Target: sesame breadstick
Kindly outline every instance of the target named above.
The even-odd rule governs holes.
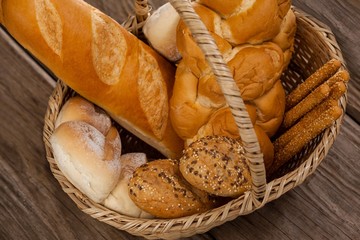
[[[316,120],[319,115],[324,112],[328,109],[332,107],[337,105],[337,101],[331,98],[327,98],[327,99],[317,106],[312,110],[306,114],[300,120],[300,121],[293,126],[284,133],[277,138],[274,142],[274,151],[277,152],[293,139],[305,129],[314,121]]]
[[[326,63],[314,73],[309,77],[302,83],[297,86],[286,98],[286,110],[288,110],[295,106],[297,104],[303,99],[314,89],[324,82],[333,75],[337,72],[341,65],[340,61],[336,59],[332,59]]]
[[[322,84],[313,91],[294,107],[285,113],[283,123],[283,128],[286,129],[290,128],[298,120],[302,117],[308,112],[310,111],[324,100],[329,95],[330,91],[330,87],[326,84]]]
[[[337,105],[330,108],[325,111],[307,127],[303,129],[300,133],[287,144],[276,152],[275,155],[274,161],[267,174],[269,176],[272,174],[284,164],[288,161],[299,152],[300,152],[303,147],[324,130],[332,125],[334,121],[340,117],[342,113],[342,109]]]
[[[337,82],[345,82],[345,83],[349,81],[350,77],[349,73],[345,70],[341,70],[337,72],[326,81],[326,82],[330,87]]]
[[[344,82],[337,82],[335,83],[331,86],[331,88],[330,92],[329,97],[335,100],[341,99],[340,98],[346,91],[346,86]]]
[[[280,136],[274,141],[274,148],[275,152],[282,148],[292,139],[296,137],[301,131],[303,129],[307,128],[320,114],[333,106],[338,105],[337,100],[346,92],[346,87],[344,82],[336,82],[332,85],[329,96],[324,101],[302,117],[298,123],[297,123]]]

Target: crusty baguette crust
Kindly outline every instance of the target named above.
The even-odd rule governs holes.
[[[2,4],[2,0],[0,0],[0,24],[4,23],[3,22],[3,17]]]
[[[168,100],[172,93],[172,87],[175,69],[169,63],[112,19],[81,0],[2,0],[2,23],[10,33],[17,41],[51,70],[59,78],[81,95],[104,109],[117,121],[130,131],[157,149],[168,157],[177,157],[183,149],[183,142],[172,129],[168,114],[169,109]]]

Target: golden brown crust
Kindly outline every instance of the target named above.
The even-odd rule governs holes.
[[[346,93],[346,84],[349,80],[349,73],[345,70],[336,71],[341,64],[338,60],[332,59],[325,64],[302,83],[300,87],[296,89],[298,95],[306,94],[304,99],[298,103],[285,113],[282,132],[274,142],[275,157],[273,164],[267,173],[270,176],[295,155],[313,139],[325,129],[331,126],[341,115],[343,110],[339,107],[338,102],[341,97]],[[295,100],[297,95],[293,95],[290,99]],[[316,86],[315,90],[311,90]]]
[[[186,141],[185,144],[187,146],[193,142],[198,140],[204,137],[213,135],[218,136],[223,136],[232,138],[236,139],[240,137],[239,132],[234,119],[229,108],[222,108],[215,112],[211,117],[208,122],[201,127],[197,133],[196,136]],[[272,163],[274,156],[274,150],[273,145],[269,137],[265,131],[260,126],[255,124],[254,129],[257,136],[258,141],[260,145],[260,148],[263,154],[265,168],[268,168]],[[256,116],[256,111],[255,107],[251,105],[247,105],[247,108],[250,113],[250,117],[252,118],[254,123]]]
[[[343,96],[347,89],[345,83],[343,82],[335,82],[331,87],[329,97],[335,100],[337,100],[341,98],[341,96]]]
[[[3,24],[4,19],[3,21],[3,15],[2,4],[3,0],[0,0],[0,24]]]
[[[296,123],[296,121],[306,114],[306,113],[310,111],[316,106],[322,102],[325,98],[329,96],[330,92],[330,87],[326,84],[322,84],[314,90],[295,106],[285,113],[283,124],[284,129],[288,129],[289,128]]]
[[[63,81],[82,96],[104,109],[117,121],[131,132],[169,157],[176,157],[180,155],[183,147],[183,142],[172,129],[168,114],[169,108],[167,104],[168,99],[171,95],[175,68],[164,59],[109,17],[82,1],[40,0],[32,1],[26,0],[3,1],[4,24],[6,28],[14,38],[57,75]],[[146,97],[152,101],[141,102],[142,94],[154,94]],[[150,108],[154,103],[161,108]],[[150,67],[144,69],[144,65]],[[146,76],[145,82],[142,76]],[[154,90],[150,92],[145,89]]]
[[[234,72],[234,79],[239,87],[242,94],[242,98],[247,101],[255,100],[251,104],[258,107],[258,116],[256,121],[270,136],[274,134],[280,125],[283,116],[285,101],[285,93],[279,80],[282,70],[282,50],[273,43],[268,43],[260,46],[255,46],[247,45],[237,49],[237,52],[229,64],[230,69]],[[209,122],[215,112],[226,105],[225,100],[219,86],[209,68],[207,67],[199,67],[196,57],[192,58],[188,57],[181,61],[177,68],[176,77],[173,94],[170,101],[170,114],[172,123],[176,131],[183,139],[187,140],[195,137],[201,127]],[[227,131],[225,126],[224,130]]]
[[[156,160],[143,165],[136,170],[129,182],[129,193],[131,198],[138,207],[151,214],[154,216],[161,218],[176,218],[202,212],[211,209],[214,205],[214,201],[204,192],[196,190],[194,191],[192,186],[182,177],[178,166],[178,161],[167,159],[165,160]]]
[[[295,106],[298,103],[303,99],[314,89],[327,80],[337,72],[341,65],[340,61],[336,59],[331,59],[307,78],[304,82],[298,85],[291,93],[286,96],[286,110],[288,110]]]
[[[285,17],[289,10],[290,10],[292,1],[290,0],[277,0],[277,3],[279,7],[280,16],[281,18]]]
[[[236,197],[240,195],[251,188],[251,176],[247,160],[244,155],[244,151],[239,141],[231,138],[218,136],[208,136],[195,141],[186,148],[183,155],[180,160],[180,170],[186,180],[195,187],[214,195],[226,197]]]
[[[236,15],[246,18],[260,9],[260,1],[232,1],[228,2],[210,1],[205,0],[193,3],[194,8],[210,32],[229,67],[240,90],[242,98],[247,105],[255,107],[256,113],[253,124],[257,125],[271,137],[278,129],[283,119],[285,104],[285,92],[279,80],[284,68],[288,63],[291,57],[296,26],[295,16],[291,10],[289,1],[270,1],[264,4],[274,5],[273,11],[281,21],[281,29],[277,30],[276,37],[267,42],[265,38],[258,44],[235,44],[224,37],[223,22],[227,21]],[[218,111],[227,105],[220,88],[200,49],[193,39],[191,34],[181,20],[177,30],[177,47],[183,57],[177,69],[173,95],[170,102],[171,110],[170,109],[171,120],[176,131],[185,141],[185,145],[196,139],[204,136],[211,132],[226,133],[221,135],[231,136],[236,130],[230,118],[221,118]],[[235,26],[241,25],[238,21]],[[274,24],[273,29],[278,29]],[[235,12],[239,10],[244,12]]]
[[[266,132],[268,136],[274,136],[277,131],[281,125],[284,116],[285,108],[285,92],[282,85],[281,80],[278,80],[274,85],[267,93],[251,102],[256,108],[257,113],[256,118],[255,124],[259,126],[262,130]]]
[[[254,43],[260,43],[271,39],[275,37],[279,31],[282,20],[290,7],[290,1],[266,0],[254,0],[232,1],[228,1],[226,2],[218,0],[200,0],[199,3],[207,7],[220,15],[222,19],[218,27],[221,28],[222,37],[233,44]]]
[[[337,101],[331,98],[329,98],[324,101],[313,109],[300,119],[300,121],[278,137],[274,142],[274,146],[275,152],[277,152],[293,139],[305,129],[314,121],[316,120],[318,116],[319,116],[328,109],[332,107],[337,105]]]
[[[347,83],[349,81],[350,77],[348,71],[344,70],[340,70],[337,72],[326,81],[326,82],[330,87],[337,82],[342,82]]]
[[[246,101],[255,99],[261,96],[270,90],[279,79],[283,69],[283,52],[276,44],[269,42],[257,46],[251,45],[243,45],[236,48],[233,50],[237,51],[235,55],[228,63],[230,69],[233,73],[235,81],[240,90],[242,99]]]
[[[184,139],[188,139],[196,135],[200,127],[205,124],[212,113],[213,113],[214,109],[202,105],[201,102],[197,101],[198,96],[197,92],[198,84],[198,78],[187,67],[184,62],[180,62],[177,69],[177,77],[182,77],[176,80],[174,87],[173,94],[170,100],[170,118],[175,130],[178,134],[178,135]]]
[[[282,20],[281,16],[279,14],[277,0],[256,0],[251,7],[247,11],[232,15],[223,23],[223,34],[224,38],[231,42],[235,44],[249,43],[256,44],[264,42],[272,39],[278,34]]]
[[[278,149],[275,154],[274,162],[271,167],[267,173],[268,176],[270,176],[280,168],[284,164],[288,161],[299,152],[314,138],[324,130],[332,125],[336,119],[340,117],[342,113],[342,109],[336,105],[329,108],[323,112],[307,126],[301,129],[301,131],[284,146]]]
[[[294,43],[296,31],[296,17],[294,12],[290,9],[289,9],[284,18],[280,27],[280,31],[272,40],[272,42],[276,44],[283,50],[284,54],[284,67],[287,67],[290,62],[292,55],[294,51]],[[286,5],[292,1],[286,1],[285,5]],[[289,7],[285,7],[286,10]]]

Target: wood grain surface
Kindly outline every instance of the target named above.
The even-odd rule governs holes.
[[[4,30],[0,28],[0,101],[1,105],[0,134],[0,239],[47,239],[66,239],[138,239],[138,238],[93,219],[79,210],[69,197],[63,192],[59,184],[51,173],[45,155],[42,139],[42,131],[47,102],[55,83],[53,77],[32,59]],[[360,1],[356,0],[335,1],[317,0],[293,0],[294,5],[325,23],[332,29],[342,50],[351,75],[349,87],[347,114],[344,119],[340,133],[322,165],[301,185],[252,214],[238,218],[214,229],[205,234],[193,236],[189,239],[305,239],[359,239],[360,229],[359,217],[360,213],[360,106],[357,100],[360,93],[360,49],[359,45],[360,31],[358,25],[360,21]],[[133,2],[129,0],[88,0],[89,3],[103,11],[118,21],[123,22],[133,10]],[[150,2],[154,9],[167,2],[163,0],[154,0]]]

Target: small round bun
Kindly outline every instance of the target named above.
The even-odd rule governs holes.
[[[72,121],[82,121],[87,123],[93,126],[99,130],[102,134],[106,134],[109,130],[111,126],[111,120],[109,116],[100,108],[80,96],[74,96],[67,101],[62,108],[56,120],[55,125],[55,129],[60,125],[65,122]]]
[[[144,25],[143,30],[145,36],[153,48],[170,61],[174,62],[178,61],[181,57],[176,45],[176,31],[177,27],[180,17],[176,11],[170,3],[166,3],[153,12],[147,20]]]
[[[152,161],[137,168],[129,182],[129,190],[130,196],[137,206],[154,216],[161,218],[176,218],[202,212],[210,209],[214,206],[215,202],[208,194],[202,191],[194,189],[181,175],[177,161],[168,159],[166,160],[158,160]]]
[[[95,202],[100,203],[108,196],[118,182],[120,173],[120,165],[121,146],[120,137],[115,127],[111,127],[107,135],[103,135],[98,129],[87,123],[80,121],[69,121],[61,124],[54,132],[50,139],[53,150],[55,160],[60,170],[73,185],[88,197]]]
[[[245,158],[243,148],[239,141],[235,139],[223,136],[206,136],[190,144],[188,148],[184,150],[184,154],[181,158],[179,168],[185,179],[192,185],[199,189],[214,195],[225,197],[236,197],[251,189],[251,185],[252,181],[247,159]]]
[[[147,162],[146,154],[142,153],[128,153],[120,156],[121,167],[121,171],[119,181],[114,189],[106,199],[105,198],[104,204],[105,206],[118,212],[122,214],[134,217],[147,218],[151,218],[152,216],[144,211],[137,207],[131,199],[128,193],[128,187],[129,179],[133,176],[133,172],[139,167]]]

